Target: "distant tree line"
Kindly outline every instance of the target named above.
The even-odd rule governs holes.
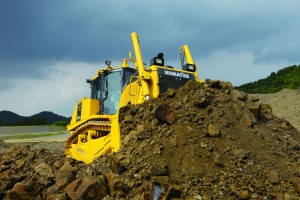
[[[44,125],[48,125],[45,118],[41,117],[22,117],[18,122],[14,123],[4,123],[1,119],[0,122],[0,126],[27,126]],[[54,122],[53,125],[58,126],[67,126],[68,124],[67,122],[63,121],[57,121],[59,122]]]
[[[59,122],[54,122],[54,124],[52,125],[59,126],[66,126],[69,124],[67,122],[63,121],[57,121]]]
[[[0,126],[27,126],[42,125],[46,125],[47,123],[45,118],[41,117],[23,117],[18,120],[19,121],[13,122],[5,122],[1,120],[0,121]]]
[[[20,121],[15,124],[18,125],[25,126],[40,125],[46,125],[47,123],[45,118],[41,117],[22,117]]]
[[[58,126],[65,126],[70,123],[71,118],[64,117],[51,112],[45,111],[39,113],[31,116],[25,117],[26,116],[21,116],[13,112],[9,111],[0,111],[0,126],[27,126],[44,125],[48,125],[52,124]]]
[[[274,93],[279,91],[285,88],[294,89],[300,88],[300,65],[293,65],[280,70],[276,73],[272,72],[267,78],[241,85],[235,88],[239,90],[248,93],[253,93],[251,94],[258,93],[265,94],[270,93]]]

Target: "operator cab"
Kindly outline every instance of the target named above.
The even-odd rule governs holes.
[[[94,99],[98,99],[100,102],[100,113],[103,114],[113,114],[117,113],[120,96],[122,92],[126,85],[128,85],[130,81],[130,77],[137,72],[137,70],[132,68],[120,68],[118,69],[108,70],[98,76],[96,79],[92,80],[87,80],[87,82],[91,84],[91,98]]]

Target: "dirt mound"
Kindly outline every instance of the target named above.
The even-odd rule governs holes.
[[[164,94],[157,98],[136,106],[128,106],[121,109],[119,117],[121,126],[122,147],[119,152],[109,156],[102,157],[88,165],[63,157],[62,152],[58,150],[54,153],[40,148],[34,149],[29,146],[20,147],[14,146],[2,156],[0,163],[0,196],[7,199],[15,199],[19,197],[30,199],[34,198],[39,199],[300,199],[300,173],[299,166],[300,134],[288,122],[273,116],[269,106],[261,103],[257,98],[250,99],[247,95],[233,89],[230,83],[209,80],[203,83],[189,82],[177,91],[170,89]]]
[[[300,131],[300,89],[285,89],[273,94],[254,94],[250,96],[255,96],[257,97],[263,102],[272,106],[272,108],[274,115],[278,116],[278,117],[286,119],[288,121],[296,128]]]

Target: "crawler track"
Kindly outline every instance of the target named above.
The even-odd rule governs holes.
[[[68,139],[66,143],[65,155],[68,157],[78,157],[78,154],[82,154],[82,158],[81,160],[85,162],[89,162],[88,160],[93,157],[97,155],[97,154],[105,149],[105,151],[109,151],[109,144],[111,136],[110,137],[111,128],[112,124],[111,121],[87,121],[76,128],[75,130],[71,132],[72,134]],[[104,142],[104,145],[96,145],[94,144],[96,140],[103,142]],[[102,148],[98,150],[97,146],[102,146]],[[84,157],[88,157],[87,160],[86,161]]]

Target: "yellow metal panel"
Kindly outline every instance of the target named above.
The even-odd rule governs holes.
[[[113,116],[111,130],[110,134],[111,136],[111,143],[110,141],[111,150],[112,152],[116,152],[120,149],[121,145],[120,130],[118,115],[119,114],[117,114]]]
[[[86,98],[82,100],[82,106],[81,115],[81,119],[83,120],[90,117],[92,115],[98,114],[100,110],[100,105],[99,100],[94,99],[90,99]]]
[[[77,112],[78,103],[77,103],[74,109],[70,123],[70,125],[73,124],[77,123],[76,122],[76,118]],[[69,124],[67,128],[68,128],[69,131],[69,126]]]
[[[99,100],[93,99],[83,98],[81,101],[77,102],[77,103],[73,112],[73,114],[71,120],[70,125],[66,126],[69,131],[71,130],[88,119],[93,115],[95,115],[99,113],[100,109],[100,104]],[[81,104],[81,112],[80,121],[77,121],[77,115],[78,105]]]
[[[188,46],[189,45],[185,45],[181,47],[183,48],[187,63],[190,64],[196,64],[194,62]]]
[[[135,63],[138,68],[138,70],[140,81],[142,85],[143,91],[143,95],[147,96],[148,98],[149,94],[149,87],[147,82],[146,79],[150,79],[150,76],[148,72],[146,71],[145,71],[140,48],[138,37],[137,33],[133,32],[131,35],[132,39],[132,41],[136,58],[136,63]]]
[[[157,71],[157,66],[151,66],[149,72],[150,70],[151,82],[149,82],[150,94],[151,97],[154,98],[158,97],[159,93],[159,88],[158,83],[159,85],[159,79]]]
[[[133,104],[133,105],[143,101],[143,97],[144,98],[141,91],[142,90],[141,86],[142,85],[137,82],[139,81],[136,81],[126,86],[122,92],[120,98],[119,104],[119,108],[126,106],[128,103]]]

